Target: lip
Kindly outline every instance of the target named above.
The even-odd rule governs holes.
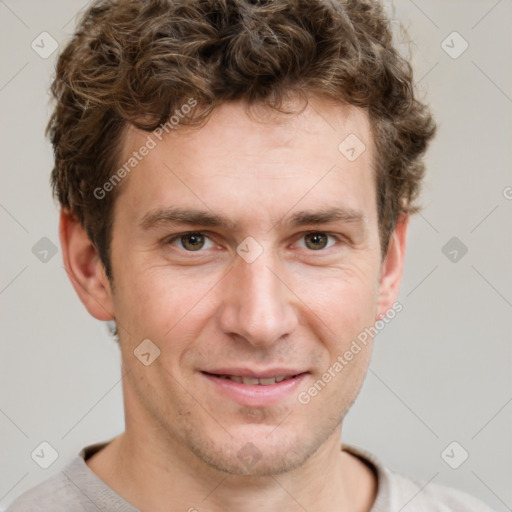
[[[291,395],[295,396],[297,389],[310,373],[307,372],[299,373],[293,378],[269,385],[253,385],[240,383],[227,379],[220,378],[201,371],[201,374],[209,383],[213,387],[215,391],[220,393],[241,405],[252,407],[263,407],[273,405],[281,402]],[[274,373],[270,375],[264,373],[260,373],[242,374],[242,376],[247,376],[259,378],[267,378],[273,376],[286,375],[290,375],[287,370],[283,373]],[[219,370],[219,374],[232,375],[238,374]]]
[[[287,368],[279,367],[261,370],[262,371],[255,371],[247,368],[237,367],[232,367],[230,368],[220,368],[209,370],[204,370],[202,371],[212,374],[259,378],[268,378],[280,376],[289,376],[298,375],[306,372],[305,370],[294,368]]]

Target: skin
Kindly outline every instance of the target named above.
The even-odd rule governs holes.
[[[311,387],[363,330],[385,315],[397,299],[403,268],[408,217],[400,218],[383,260],[380,248],[370,125],[364,110],[312,96],[309,105],[300,115],[287,116],[260,111],[260,117],[248,116],[244,102],[230,102],[219,107],[201,129],[175,130],[158,143],[123,182],[115,206],[111,257],[114,286],[108,281],[96,251],[81,225],[64,209],[61,214],[60,232],[66,270],[88,313],[100,320],[116,319],[120,336],[126,430],[86,462],[91,469],[118,493],[140,510],[258,511],[264,506],[267,511],[368,511],[375,499],[377,482],[372,471],[355,456],[341,449],[342,422],[361,387],[371,358],[371,342],[305,406],[297,401],[297,393]],[[278,403],[259,407],[243,406],[222,394],[200,371],[236,365],[258,370],[271,367],[299,368],[309,372],[298,389]],[[140,225],[145,214],[170,205],[222,214],[237,225],[233,228],[160,224],[145,231]],[[293,227],[286,221],[299,210],[318,211],[330,207],[349,208],[361,213],[361,222],[337,221]],[[366,144],[366,150],[352,163],[338,149],[339,142],[353,132]],[[147,367],[133,355],[135,348],[148,337],[160,350],[160,356]],[[146,141],[148,133],[131,128],[124,137],[123,149],[126,159]],[[250,235],[264,251],[249,264],[235,250]],[[200,251],[190,251],[190,240],[170,237],[192,231],[207,235]],[[262,456],[251,468],[237,453],[250,441]],[[318,240],[304,236],[313,231],[332,236]]]

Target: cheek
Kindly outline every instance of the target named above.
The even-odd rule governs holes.
[[[317,317],[316,321],[326,333],[327,338],[335,340],[331,343],[342,345],[355,336],[362,330],[373,322],[377,308],[378,290],[376,273],[374,268],[361,262],[358,266],[330,269],[302,269],[300,276],[296,275],[295,279],[290,282],[292,290],[301,298],[305,306],[302,310],[312,318]]]
[[[313,329],[313,335],[322,342],[323,363],[316,381],[301,394],[299,402],[308,404],[307,410],[314,415],[331,414],[333,421],[345,415],[358,394],[367,372],[372,352],[373,340],[367,336],[361,342],[361,333],[365,333],[365,329],[373,325],[376,310],[377,296],[377,287],[371,279],[362,280],[354,275],[345,274],[345,278],[331,279],[324,281],[318,280],[316,285],[310,292],[307,304],[310,309],[307,325]],[[329,404],[328,413],[325,404]]]
[[[159,345],[163,346],[173,341],[173,349],[177,348],[174,344],[182,342],[181,338],[193,336],[201,327],[203,318],[207,315],[209,293],[221,277],[210,274],[193,273],[194,269],[172,270],[166,265],[148,267],[144,267],[143,263],[135,262],[130,266],[126,262],[119,273],[119,277],[115,299],[116,317],[133,339],[132,344],[145,338],[149,338]],[[137,273],[129,272],[128,268],[138,268]]]

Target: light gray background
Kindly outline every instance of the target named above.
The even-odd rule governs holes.
[[[390,467],[411,476],[451,485],[472,493],[500,511],[511,510],[512,443],[511,328],[511,212],[512,204],[511,149],[512,76],[511,1],[395,1],[395,17],[405,24],[414,43],[412,48],[419,91],[431,104],[440,129],[427,157],[428,176],[423,195],[424,211],[411,222],[405,273],[400,298],[405,309],[379,335],[367,380],[346,421],[343,440],[370,450]],[[109,439],[124,429],[118,348],[107,337],[105,325],[90,317],[78,299],[63,269],[61,251],[44,264],[33,254],[32,247],[44,236],[58,246],[58,210],[51,198],[48,182],[52,161],[51,147],[42,134],[50,112],[47,93],[56,55],[43,60],[30,45],[45,30],[62,45],[74,28],[74,15],[87,4],[82,1],[28,1],[0,0],[1,40],[1,175],[0,218],[2,238],[0,297],[2,310],[1,381],[1,465],[0,504],[5,508],[16,496],[62,468],[85,444]],[[44,471],[29,456],[42,441],[48,441],[60,454],[55,463]],[[469,454],[468,460],[454,471],[439,455],[455,439]],[[440,45],[455,30],[469,43],[469,48],[455,60]],[[442,247],[455,235],[468,247],[468,253],[455,264],[443,254]],[[456,52],[462,42],[452,37],[446,41]]]

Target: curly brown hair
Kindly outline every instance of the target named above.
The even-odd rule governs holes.
[[[382,254],[386,254],[390,236],[401,214],[419,210],[414,204],[425,171],[421,158],[436,130],[436,125],[426,105],[418,100],[414,91],[412,67],[394,46],[389,20],[380,2],[369,0],[96,0],[81,17],[74,35],[59,57],[51,90],[57,104],[46,129],[54,148],[55,165],[50,176],[54,197],[80,221],[99,254],[107,275],[111,280],[110,251],[114,203],[121,186],[99,199],[93,191],[108,181],[118,167],[123,134],[129,124],[150,132],[167,121],[173,113],[191,97],[197,100],[199,107],[179,121],[184,125],[199,125],[222,102],[241,99],[285,112],[283,104],[290,93],[316,94],[365,109],[369,116],[375,151],[374,167],[376,174],[379,232]]]

